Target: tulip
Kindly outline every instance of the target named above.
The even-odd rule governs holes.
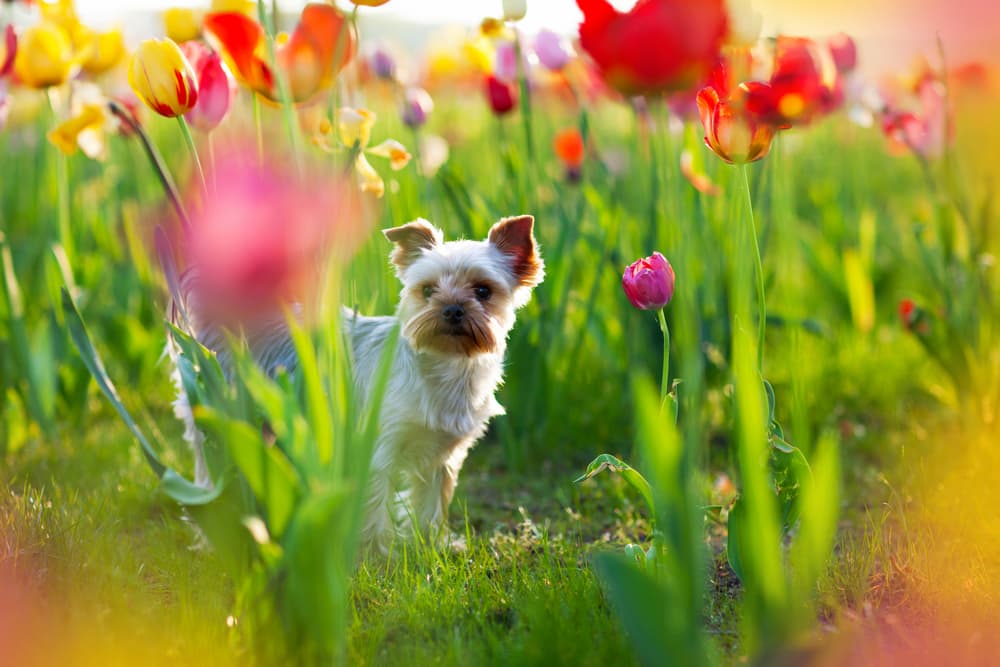
[[[350,0],[354,5],[359,6],[377,7],[386,4],[390,0]]]
[[[6,26],[4,33],[4,42],[0,46],[0,73],[0,80],[5,78],[13,71],[18,44],[17,35],[13,25],[10,24]]]
[[[176,43],[169,39],[149,39],[142,42],[130,62],[128,76],[130,86],[139,98],[152,110],[165,117],[175,117],[186,113],[196,105],[198,98],[197,77],[192,67]]]
[[[518,76],[517,55],[517,47],[513,41],[502,41],[497,44],[494,55],[493,75],[502,82],[507,83],[512,83],[516,81]]]
[[[937,80],[927,79],[919,85],[918,94],[921,108],[919,114],[899,110],[891,107],[883,112],[882,129],[891,142],[902,146],[923,158],[934,158],[940,156],[953,139],[954,127],[946,104],[944,85]]]
[[[331,250],[348,258],[368,236],[368,224],[352,193],[340,179],[311,172],[307,177],[285,168],[276,160],[260,165],[251,147],[220,153],[216,161],[212,181],[219,184],[212,197],[199,201],[188,247],[190,263],[199,266],[200,289],[206,313],[226,324],[244,324],[260,316],[271,316],[293,302],[310,302],[321,282],[316,274],[317,260]]]
[[[373,51],[369,61],[371,69],[375,76],[383,80],[392,81],[396,79],[396,63],[392,56],[384,49],[378,48]]]
[[[649,257],[638,260],[626,268],[622,281],[623,289],[627,297],[634,307],[643,310],[652,310],[661,309],[669,303],[674,293],[675,276],[672,266],[661,253],[655,252]]]
[[[849,72],[855,69],[857,64],[857,48],[855,42],[851,37],[844,33],[839,33],[827,41],[827,47],[830,52],[836,67],[839,72],[844,73]]]
[[[102,136],[99,136],[107,121],[107,117],[103,106],[87,104],[82,107],[80,112],[55,127],[47,136],[50,142],[66,155],[71,155],[75,153],[78,147],[83,149],[85,154],[93,159],[102,159],[105,151],[105,143]]]
[[[31,88],[40,89],[63,84],[70,79],[80,64],[75,56],[70,38],[64,30],[56,24],[44,22],[25,31],[19,41],[14,64],[14,70],[20,83]]]
[[[585,17],[579,28],[580,45],[595,62],[605,82],[625,96],[646,95],[691,88],[705,79],[718,58],[721,45],[728,31],[724,0],[642,0],[626,13],[620,13],[605,0],[576,0]]]
[[[761,159],[767,155],[776,129],[774,125],[756,119],[736,102],[721,100],[715,87],[708,86],[699,91],[697,98],[699,113],[705,134],[704,140],[708,147],[727,163],[746,163]],[[744,93],[766,84],[751,82],[740,85],[740,91]]]
[[[0,46],[0,82],[0,131],[4,128],[10,108],[10,102],[7,92],[7,78],[13,70],[17,47],[17,37],[13,25],[8,25],[5,30],[4,41]]]
[[[345,16],[335,6],[310,2],[303,9],[299,23],[286,41],[276,47],[276,62],[286,81],[292,102],[308,102],[330,87],[337,73],[353,58],[356,47],[356,36]],[[208,13],[204,23],[204,30],[221,48],[238,77],[255,92],[274,102],[280,98],[272,66],[264,57],[267,51],[265,31],[259,24],[241,13]]]
[[[185,119],[197,129],[208,132],[216,128],[224,119],[228,113],[236,96],[236,82],[222,61],[220,56],[200,42],[185,42],[179,47],[191,64],[196,76],[198,92],[198,100],[194,107],[185,114]]]
[[[503,82],[491,74],[486,79],[486,94],[491,108],[495,115],[501,116],[510,112],[516,106],[516,90],[512,85]]]
[[[338,135],[343,145],[349,149],[357,151],[354,167],[361,180],[361,191],[369,192],[380,198],[384,195],[385,187],[383,179],[367,160],[366,153],[389,159],[392,170],[403,169],[412,157],[404,146],[395,140],[389,139],[373,147],[367,147],[376,118],[374,113],[366,109],[342,108],[339,112]]]
[[[581,177],[581,167],[585,154],[585,147],[583,137],[575,127],[571,127],[558,132],[555,136],[553,142],[553,149],[557,156],[563,163],[567,180],[572,183],[578,182]]]
[[[549,70],[555,72],[561,71],[572,59],[573,53],[571,48],[563,37],[551,30],[543,29],[538,34],[534,42],[534,50],[541,64]]]
[[[201,34],[201,15],[193,10],[182,8],[171,8],[164,11],[162,17],[166,36],[178,44],[198,39]]]
[[[793,37],[779,36],[776,42],[774,68],[767,86],[756,86],[748,93],[746,102],[749,110],[762,120],[783,127],[808,123],[819,114],[831,111],[842,101],[842,90],[838,84],[837,69],[829,52],[821,49],[809,39]]]
[[[257,0],[212,0],[209,11],[216,13],[227,12],[234,12],[241,13],[249,17],[253,17],[257,16]]]
[[[426,123],[427,117],[433,109],[433,101],[427,91],[418,87],[410,87],[405,90],[402,114],[403,123],[409,127],[414,128],[418,128],[422,126]]]
[[[121,30],[115,29],[105,32],[97,32],[80,25],[73,35],[73,41],[86,56],[82,64],[83,70],[89,74],[96,75],[106,72],[118,64],[125,56],[125,44]]]
[[[526,0],[503,0],[502,5],[504,20],[511,21],[517,21],[521,19],[526,15],[527,9],[527,5]]]

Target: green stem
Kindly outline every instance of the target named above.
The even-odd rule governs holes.
[[[757,359],[759,372],[763,374],[763,359],[766,323],[766,311],[764,277],[760,251],[754,215],[752,200],[747,171],[746,164],[742,163],[740,168],[747,206],[749,230],[754,255],[758,302],[758,350]]]
[[[670,343],[670,334],[665,317],[664,309],[662,308],[657,311],[658,320],[663,339],[663,358],[661,382],[660,401],[661,407],[665,405],[669,391],[669,365]]]
[[[203,193],[207,193],[207,182],[200,158],[192,135],[189,127],[182,115],[177,115],[177,119],[186,144],[195,165],[201,184]]]
[[[59,148],[55,147],[55,162],[57,197],[57,218],[59,241],[63,247],[71,264],[75,256],[75,245],[72,235],[69,179],[67,157]],[[51,115],[53,128],[58,123],[58,119],[53,98],[53,89],[49,88],[47,99]]]
[[[520,91],[520,102],[529,168],[533,170],[536,163],[532,123],[531,101],[530,97],[531,93],[528,78],[528,74],[524,66],[520,36],[515,32],[515,54]]]
[[[276,55],[274,24],[268,18],[264,0],[257,0],[259,22],[265,27],[268,60],[273,72],[279,98],[281,102],[282,113],[294,159],[300,174],[302,170],[300,143],[299,135],[291,96],[285,76],[278,66]]]

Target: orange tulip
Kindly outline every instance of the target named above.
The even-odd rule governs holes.
[[[575,128],[566,128],[555,135],[553,142],[553,147],[556,154],[563,163],[569,168],[575,169],[579,168],[583,161],[585,152],[585,148],[583,139],[579,131]]]
[[[276,62],[287,83],[289,94],[293,102],[307,102],[329,87],[337,74],[352,58],[356,50],[356,35],[344,15],[335,6],[322,4],[308,4],[303,10],[300,21],[287,41],[276,47]],[[267,48],[265,31],[259,24],[240,12],[209,13],[204,20],[204,30],[225,54],[233,70],[243,82],[253,90],[268,99],[277,101],[280,97],[272,67],[266,59]]]
[[[775,125],[760,121],[744,109],[740,101],[722,100],[714,87],[708,86],[700,90],[696,99],[702,124],[706,133],[704,139],[709,148],[727,163],[742,163],[751,162],[761,159],[767,155],[776,129]],[[741,94],[746,94],[758,86],[767,86],[756,82],[740,84]]]

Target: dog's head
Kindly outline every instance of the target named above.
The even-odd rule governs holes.
[[[385,236],[396,245],[390,258],[403,285],[398,313],[402,323],[402,335],[415,349],[467,356],[500,351],[515,320],[514,311],[529,301],[532,289],[544,277],[544,268],[533,234],[533,216],[503,218],[492,227],[485,241],[444,241],[441,231],[422,219],[384,231]]]

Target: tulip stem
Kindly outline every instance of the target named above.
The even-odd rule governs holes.
[[[180,221],[185,234],[189,236],[191,231],[190,221],[182,203],[176,187],[166,166],[161,156],[141,125],[130,112],[118,102],[111,100],[108,104],[110,110],[118,118],[133,132],[139,137],[150,161],[167,195],[171,202]]]
[[[207,192],[207,182],[200,158],[192,135],[189,127],[182,115],[177,115],[177,119],[186,144],[193,160],[201,183],[203,194]]]
[[[75,246],[72,236],[70,196],[67,157],[60,149],[55,148],[55,162],[57,197],[57,218],[59,239],[71,263],[75,255]],[[53,99],[53,91],[50,87],[46,96],[51,114],[53,128],[59,122]]]
[[[753,209],[752,198],[747,171],[746,163],[741,163],[740,168],[747,207],[749,230],[754,256],[758,303],[758,347],[757,356],[759,373],[763,373],[763,358],[766,323],[765,289],[763,269]]]
[[[663,359],[661,380],[660,401],[661,409],[666,403],[669,390],[669,365],[670,343],[670,332],[665,317],[664,308],[659,308],[657,314],[660,328],[663,338]]]

